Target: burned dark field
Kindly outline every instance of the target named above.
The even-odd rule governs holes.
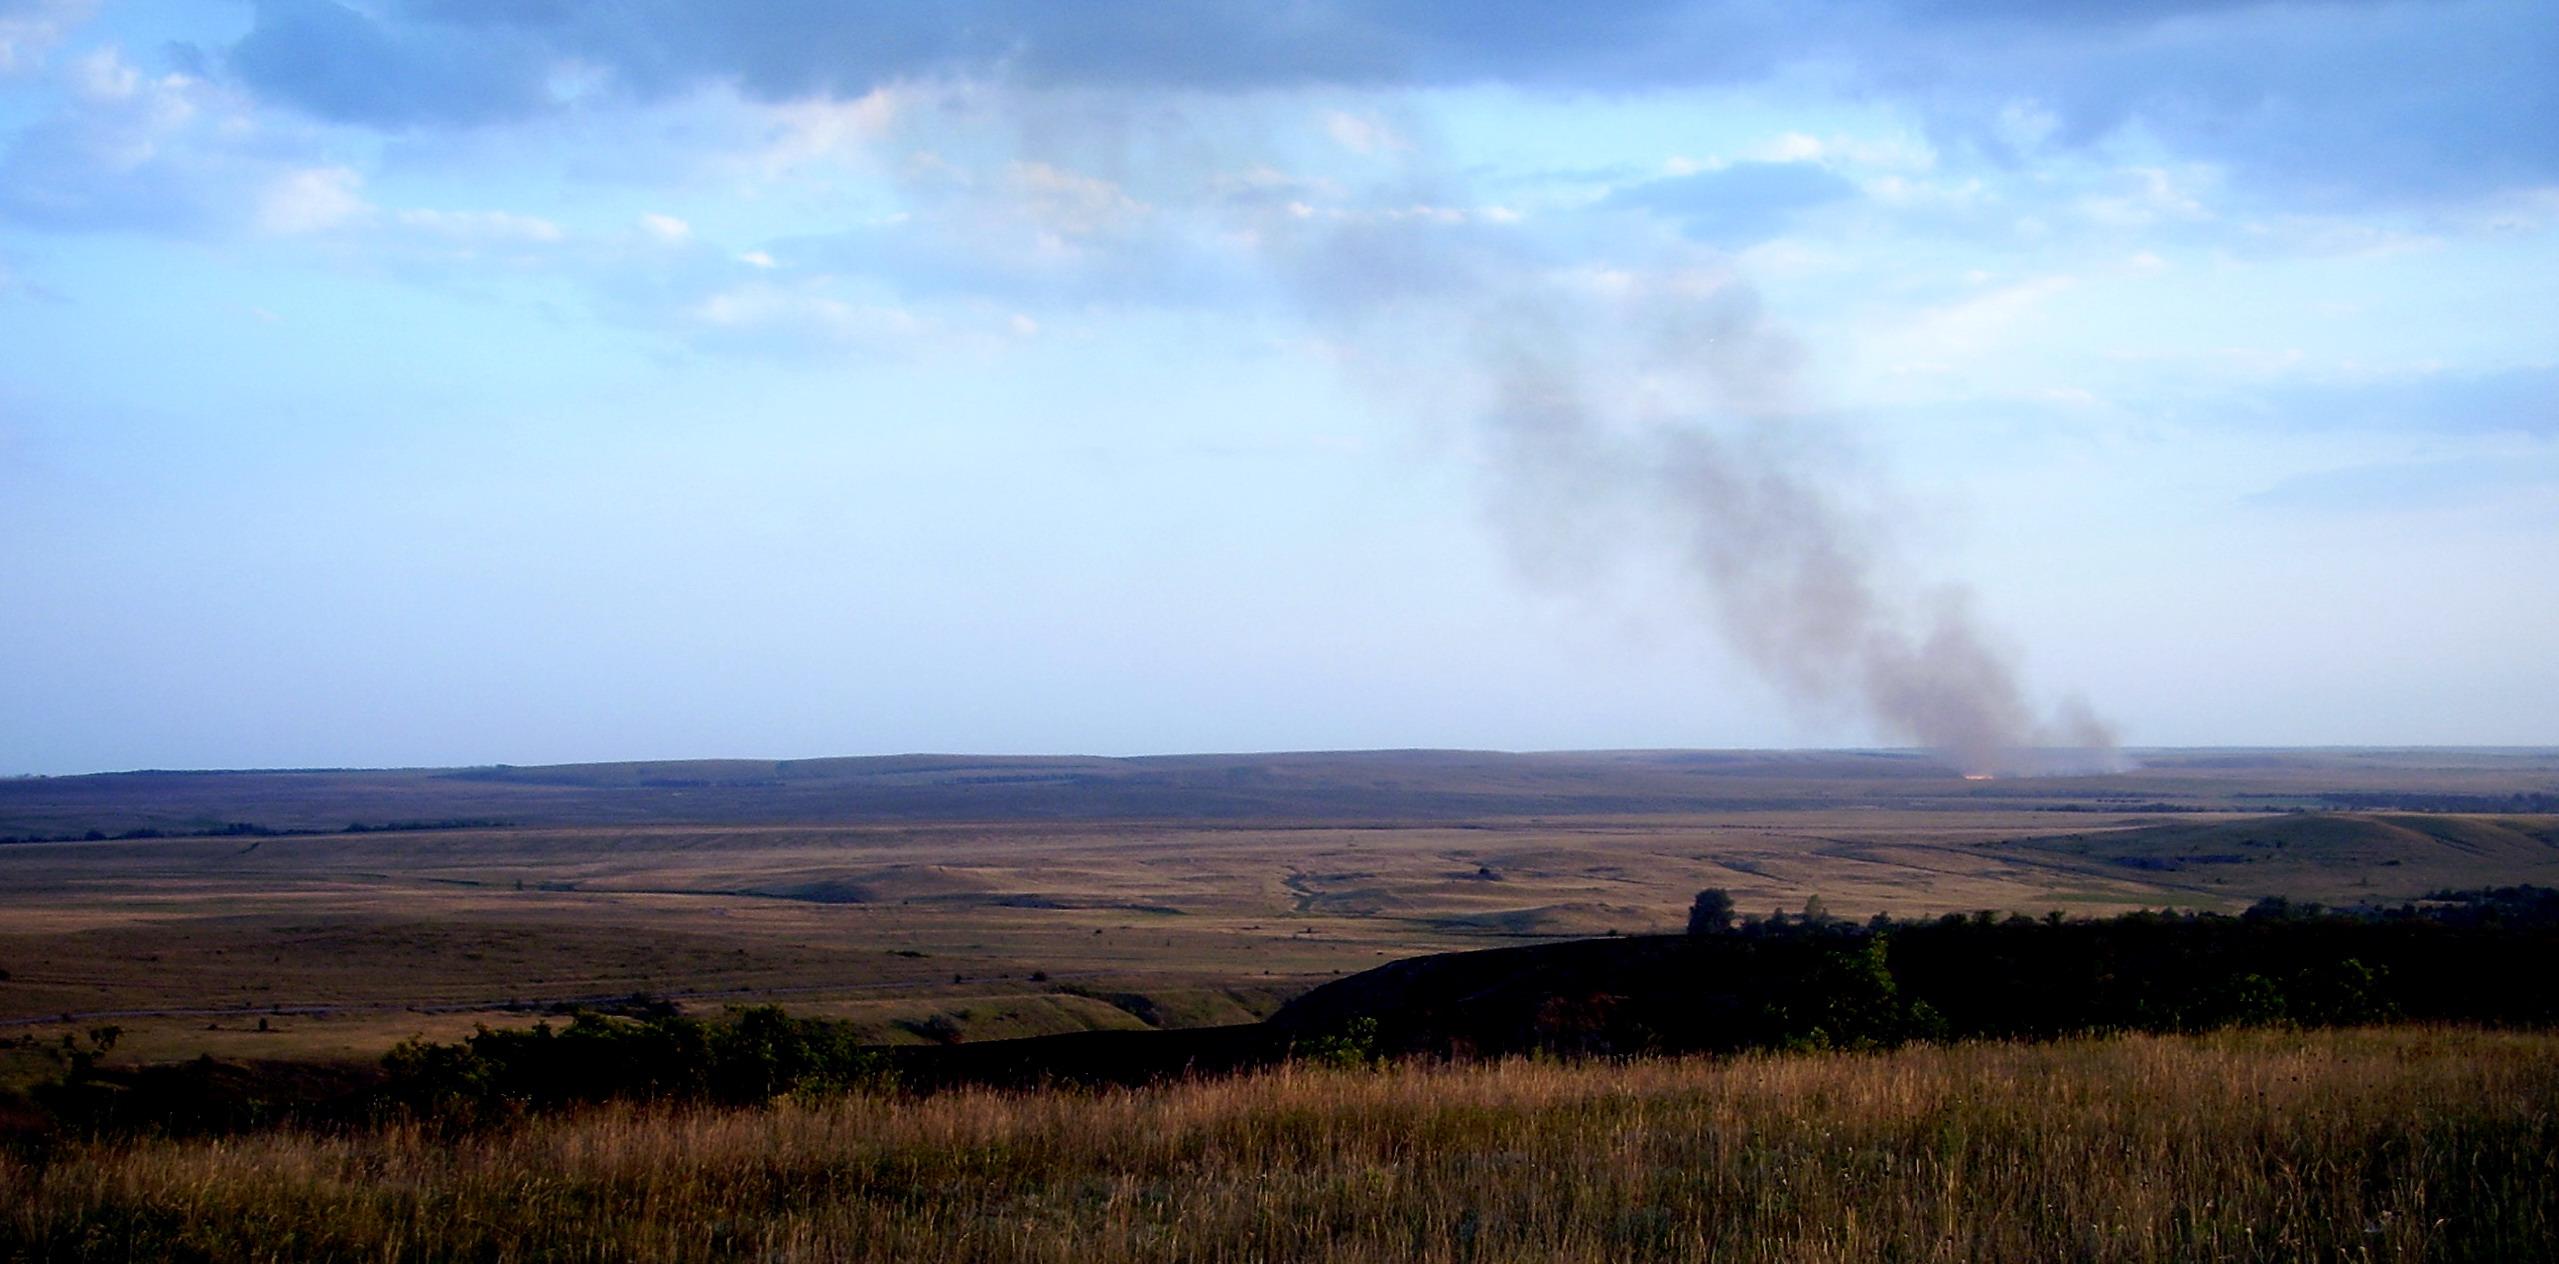
[[[2136,771],[2092,777],[1967,780],[1923,756],[1889,753],[1648,752],[1534,755],[1419,752],[1108,759],[901,758],[367,772],[151,773],[0,781],[0,839],[0,890],[0,1017],[13,1037],[122,1026],[118,1058],[370,1058],[413,1034],[446,1038],[535,1009],[650,994],[696,1011],[757,1002],[859,1022],[883,1044],[1251,1021],[1314,983],[1420,953],[1678,929],[1694,891],[1728,888],[1745,914],[1800,910],[1811,897],[1843,919],[1967,912],[2092,915],[2159,907],[2234,912],[2267,894],[2338,905],[2401,903],[2437,890],[2559,881],[2559,753],[2543,751],[2173,751],[2144,753]]]

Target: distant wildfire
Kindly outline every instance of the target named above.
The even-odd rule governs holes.
[[[1794,343],[1771,326],[1751,289],[1721,265],[1691,259],[1594,278],[1583,270],[1548,268],[1517,241],[1453,249],[1434,238],[1402,237],[1401,275],[1430,286],[1424,293],[1375,295],[1345,314],[1353,344],[1412,342],[1414,319],[1438,308],[1465,344],[1444,360],[1433,398],[1471,401],[1498,525],[1529,574],[1572,585],[1633,559],[1661,560],[1738,656],[1800,709],[1858,715],[1883,733],[1931,748],[1966,773],[2027,775],[2115,770],[2123,766],[2111,727],[2075,701],[2045,715],[2028,701],[2010,654],[1976,622],[1969,594],[1958,585],[1920,583],[1895,548],[1894,495],[1864,468],[1848,436],[1800,403]],[[1344,239],[1300,251],[1297,266],[1345,270],[1380,253],[1379,242],[1341,230]],[[1386,390],[1411,393],[1416,365],[1401,360]],[[1372,331],[1379,310],[1403,313],[1403,325]]]

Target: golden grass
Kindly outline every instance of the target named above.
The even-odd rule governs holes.
[[[1298,827],[1272,821],[589,826],[0,846],[0,1035],[74,1036],[107,1021],[126,1029],[118,1059],[372,1059],[411,1034],[454,1040],[513,1001],[689,994],[697,1014],[755,1000],[866,1023],[883,1042],[906,1039],[902,1025],[969,1009],[988,1016],[960,1023],[971,1040],[1042,1034],[1118,1021],[1086,1005],[989,1001],[1041,991],[1034,977],[1153,997],[1166,1024],[1241,1021],[1232,1010],[1185,1012],[1172,993],[1237,988],[1287,995],[1319,981],[1420,954],[1605,934],[1677,930],[1701,887],[1730,889],[1747,914],[1799,908],[1814,893],[1847,918],[1980,910],[2097,915],[2162,905],[2235,911],[2268,892],[2335,903],[2404,899],[2435,888],[2559,882],[2559,854],[2501,818],[2230,813],[2032,812],[2016,803],[1921,809],[1859,807]],[[2177,869],[2196,850],[2252,859]],[[2114,864],[2118,850],[2164,868]]]
[[[1166,1023],[1240,1022],[1250,1014],[1186,1012],[1174,994],[1202,989],[1267,988],[1280,995],[1407,956],[1559,938],[1680,928],[1698,888],[1730,887],[1752,913],[1800,906],[1816,890],[1842,916],[1985,908],[2100,912],[2213,898],[2169,895],[2117,865],[2101,880],[2024,865],[1977,843],[2057,819],[2032,812],[1865,812],[1335,828],[1144,824],[522,828],[236,840],[196,839],[0,846],[0,1021],[27,1019],[0,1034],[76,1035],[107,1021],[125,1028],[119,1061],[270,1058],[371,1060],[410,1034],[456,1040],[477,1022],[522,1023],[493,1010],[507,1001],[703,992],[696,1013],[756,1000],[866,1023],[883,1042],[906,1038],[898,1021],[978,1011],[959,1025],[976,1040],[1092,1027],[1092,1008],[990,1001],[988,992],[1041,992],[1030,976],[1155,997]],[[833,884],[862,888],[871,902],[835,904],[754,894]],[[336,1008],[326,1019],[275,1009]]]
[[[2559,1037],[2542,1034],[2386,1029],[1919,1048],[1886,1054],[1281,1072],[1128,1092],[865,1097],[748,1111],[618,1109],[533,1121],[508,1132],[447,1141],[422,1130],[102,1145],[0,1170],[0,1259],[103,1259],[1165,1261],[2069,1260],[2547,1259],[2559,1226]]]

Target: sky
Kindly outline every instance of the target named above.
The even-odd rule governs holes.
[[[2559,744],[2559,15],[2546,0],[2294,3],[1960,0],[1303,0],[623,0],[0,0],[0,775],[165,767],[397,766],[926,752],[1121,754],[1302,749],[1931,746],[1988,769],[2113,745]]]

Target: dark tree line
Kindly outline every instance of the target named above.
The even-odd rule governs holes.
[[[2081,1033],[2202,1031],[2236,1024],[2345,1025],[2405,1019],[2513,1024],[2559,1023],[2559,890],[2517,887],[2438,894],[2424,904],[2341,910],[2269,898],[2239,916],[2149,911],[2100,920],[1980,913],[1914,921],[1837,919],[1814,899],[1800,912],[1737,917],[1729,892],[1708,889],[1693,902],[1688,934],[1535,946],[1414,959],[1321,987],[1282,1011],[1273,1022],[1321,1031],[1373,1016],[1385,1049],[1471,1055],[1538,1050],[1603,1054],[1893,1045],[1911,1040],[2049,1038]]]

